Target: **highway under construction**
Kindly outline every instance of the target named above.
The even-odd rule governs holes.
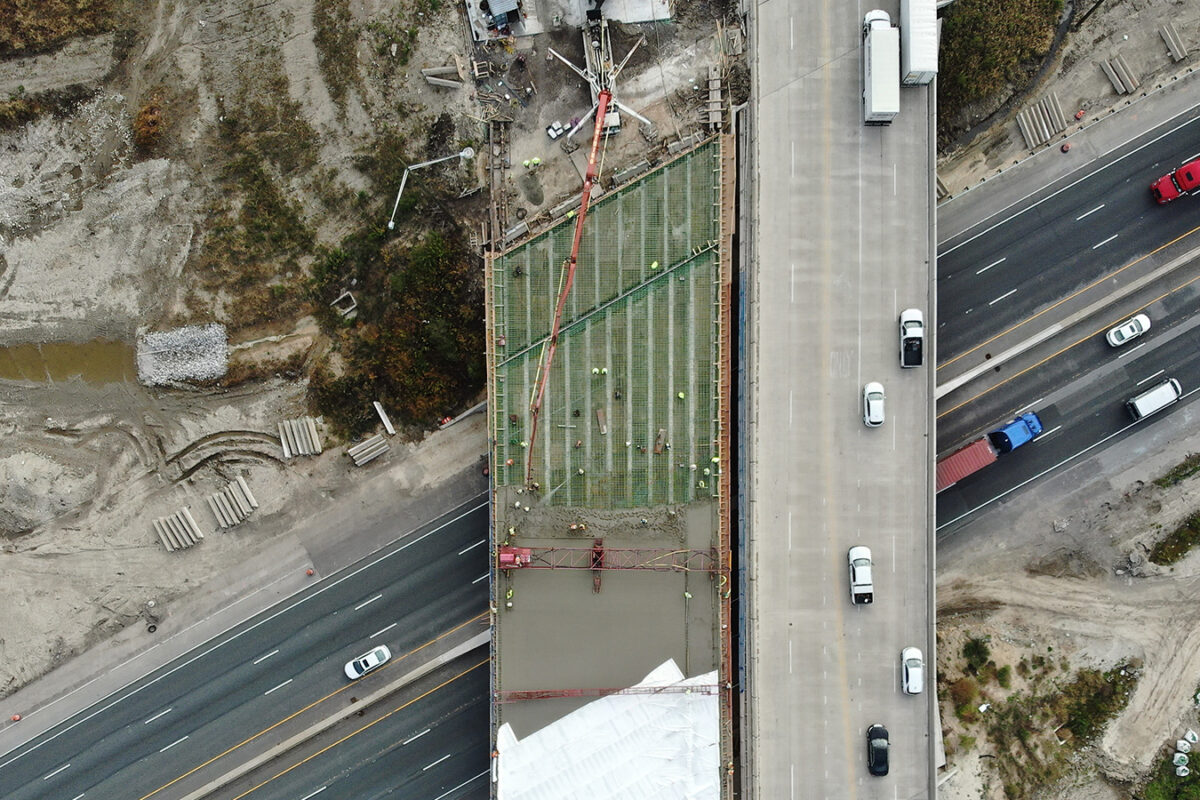
[[[487,267],[489,411],[491,416],[493,660],[493,779],[528,785],[570,774],[573,788],[611,780],[603,775],[573,771],[605,738],[567,726],[558,738],[585,740],[552,755],[536,750],[541,769],[529,768],[519,743],[599,697],[610,696],[611,712],[632,720],[634,740],[664,742],[680,727],[711,731],[712,743],[697,755],[695,739],[679,741],[724,796],[732,796],[732,687],[730,679],[729,364],[733,141],[720,135],[588,205],[585,188],[582,210],[504,252],[490,254]],[[629,761],[606,750],[610,771],[636,774],[637,753]],[[593,144],[604,145],[599,124]]]

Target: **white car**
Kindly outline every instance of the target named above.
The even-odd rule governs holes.
[[[869,427],[879,427],[885,422],[885,395],[883,385],[877,382],[869,382],[863,387],[863,420],[865,425]]]
[[[344,670],[348,678],[355,680],[380,667],[391,658],[390,650],[385,646],[381,645],[346,664]]]
[[[921,650],[915,647],[907,647],[902,650],[901,656],[902,678],[902,686],[905,694],[914,695],[922,693],[924,684],[924,664]]]
[[[1138,314],[1108,331],[1105,338],[1111,347],[1118,347],[1150,330],[1151,322],[1148,316],[1144,314]]]

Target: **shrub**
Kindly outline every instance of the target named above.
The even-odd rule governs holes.
[[[968,104],[991,96],[1004,89],[1006,85],[1021,78],[1023,64],[1046,53],[1052,41],[1055,25],[1062,8],[1062,0],[959,0],[947,8],[943,16],[939,59],[938,116],[950,121]]]
[[[144,152],[150,152],[161,138],[162,130],[162,110],[160,98],[155,97],[142,106],[135,119],[133,132],[135,145]]]
[[[1002,688],[1007,689],[1011,688],[1011,678],[1012,670],[1009,665],[1005,665],[998,670],[996,674],[997,681]]]
[[[981,668],[987,663],[990,657],[990,650],[987,645],[986,639],[977,637],[973,637],[964,644],[962,654],[967,662],[967,671],[974,673],[978,673]]]
[[[1168,565],[1176,563],[1184,558],[1193,546],[1200,542],[1200,511],[1189,516],[1182,524],[1163,539],[1156,543],[1149,554],[1149,561],[1159,565]]]

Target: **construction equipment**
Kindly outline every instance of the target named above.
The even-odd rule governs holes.
[[[584,52],[586,65],[582,70],[550,47],[549,52],[575,72],[589,84],[594,106],[567,134],[568,138],[574,135],[594,112],[604,121],[604,135],[610,135],[619,132],[621,126],[620,111],[627,112],[645,124],[651,124],[650,121],[616,99],[616,79],[644,39],[640,39],[631,49],[619,65],[613,66],[613,56],[606,18],[601,17],[594,20],[590,19],[583,31]],[[600,110],[600,94],[607,92],[609,99],[605,109]]]
[[[584,223],[597,175],[597,157],[602,137],[620,130],[619,114],[613,116],[619,107],[645,123],[650,122],[631,109],[620,104],[614,97],[616,78],[642,40],[633,47],[622,62],[614,68],[606,20],[601,17],[593,21],[589,15],[590,25],[583,31],[587,69],[581,70],[551,49],[552,53],[588,82],[592,90],[595,102],[592,111],[577,123],[567,135],[568,139],[581,127],[589,116],[595,115],[594,131],[576,223],[571,253],[566,264],[550,334],[544,346],[531,403],[530,432],[526,462],[526,483],[531,482],[539,416],[551,367],[557,347],[563,311],[574,280]]]

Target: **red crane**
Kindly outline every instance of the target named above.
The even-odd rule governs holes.
[[[607,89],[602,89],[598,95],[594,131],[575,229],[572,248],[566,267],[566,272],[557,302],[550,335],[544,351],[545,357],[540,368],[531,407],[531,426],[526,467],[526,483],[532,481],[533,460],[539,415],[543,401],[548,377],[557,346],[562,316],[569,293],[573,283],[582,236],[583,227],[597,173],[597,156],[605,125],[605,119],[613,93]]]

